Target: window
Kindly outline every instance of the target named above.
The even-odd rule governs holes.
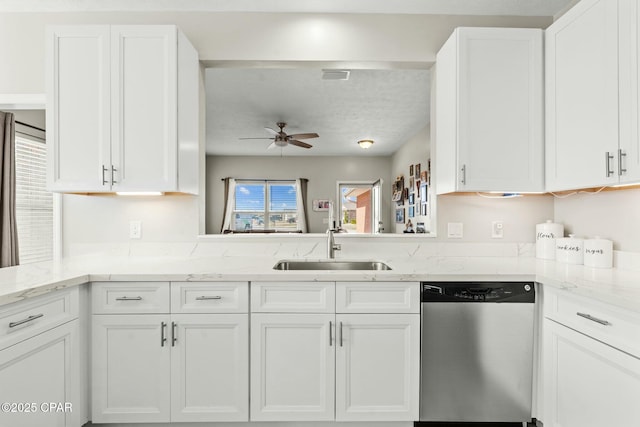
[[[243,231],[258,230],[293,231],[298,230],[298,213],[296,181],[250,181],[236,180],[235,195],[235,208],[233,214],[235,230]]]
[[[22,132],[23,126],[16,125],[15,149],[16,153],[16,215],[20,264],[24,264],[48,260],[52,260],[53,240],[53,200],[52,193],[46,190],[46,147],[44,139]]]
[[[380,232],[382,225],[380,215],[380,192],[382,180],[371,183],[354,183],[338,182],[338,197],[340,201],[339,210],[339,217],[342,230],[352,233],[371,233],[376,234]]]

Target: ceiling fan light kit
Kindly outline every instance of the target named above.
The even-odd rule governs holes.
[[[289,135],[282,129],[286,126],[286,122],[278,122],[277,125],[280,129],[279,131],[267,127],[263,128],[272,135],[272,138],[238,138],[242,140],[247,139],[268,139],[273,141],[268,148],[270,149],[276,147],[284,147],[290,144],[296,146],[307,149],[312,148],[312,145],[299,140],[302,139],[310,139],[319,137],[318,133],[302,133]]]
[[[370,148],[373,145],[374,141],[369,139],[362,139],[364,140],[359,140],[357,143],[361,148],[366,149]]]

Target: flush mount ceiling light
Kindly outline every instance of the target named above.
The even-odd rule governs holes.
[[[357,142],[360,147],[364,149],[368,149],[369,148],[373,145],[374,141],[372,140],[366,139],[362,139],[364,140],[360,140]]]

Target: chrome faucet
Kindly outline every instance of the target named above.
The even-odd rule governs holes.
[[[341,245],[335,243],[334,234],[335,230],[333,228],[329,228],[327,231],[328,238],[327,247],[328,245],[328,250],[327,255],[329,259],[334,259],[335,257],[335,251],[337,251],[341,250]]]

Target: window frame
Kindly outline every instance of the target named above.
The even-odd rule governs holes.
[[[262,228],[252,228],[249,230],[254,230],[284,232],[294,232],[298,230],[298,217],[299,208],[297,205],[297,188],[295,179],[270,180],[268,179],[261,180],[241,179],[235,179],[236,184],[234,198],[234,208],[232,212],[233,218],[232,222],[234,231],[245,231],[236,228],[236,213],[247,214],[264,215],[263,225]],[[238,210],[236,200],[238,188],[243,185],[260,185],[264,187],[264,210]],[[296,192],[296,208],[289,210],[277,210],[271,209],[271,186],[276,185],[293,187]],[[270,229],[272,214],[284,214],[291,213],[296,215],[296,220],[293,224],[293,227],[285,228],[276,228],[274,220],[274,227]]]

